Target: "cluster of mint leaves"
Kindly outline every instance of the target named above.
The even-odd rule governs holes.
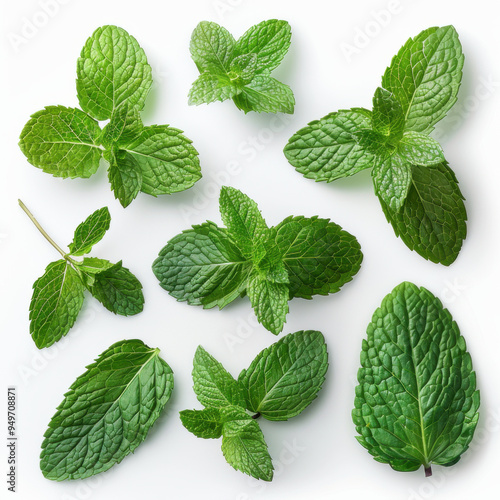
[[[142,443],[171,396],[174,385],[173,373],[170,367],[159,355],[159,349],[152,349],[139,340],[126,340],[115,343],[103,352],[71,386],[50,422],[43,440],[40,467],[45,477],[52,480],[82,479],[107,470],[131,453]]]
[[[85,257],[80,261],[74,259],[89,253],[94,245],[100,241],[110,226],[111,218],[107,207],[99,208],[75,229],[73,241],[69,245],[69,253],[62,250],[43,229],[23,203],[19,200],[20,205],[36,226],[63,258],[50,263],[42,276],[35,281],[30,306],[30,332],[35,343],[38,348],[48,347],[62,338],[73,326],[83,305],[85,289],[89,291],[105,308],[114,313],[126,316],[138,314],[143,310],[144,300],[141,283],[120,261],[114,264],[106,260],[93,257]]]
[[[293,114],[295,101],[292,89],[269,75],[279,65],[289,49],[291,37],[291,28],[287,21],[272,19],[260,23],[251,27],[237,40],[224,28],[213,22],[203,21],[198,24],[191,37],[190,50],[192,58],[201,74],[193,84],[189,94],[189,105],[196,105],[232,99],[238,108],[246,113],[250,111],[275,113],[280,112]]]
[[[232,467],[258,479],[271,481],[274,469],[263,434],[256,419],[260,417],[273,421],[285,421],[301,413],[316,397],[324,381],[328,366],[328,355],[323,335],[317,331],[300,331],[287,335],[258,354],[247,369],[243,369],[236,381],[218,361],[199,345],[195,354],[192,375],[197,399],[205,408],[201,410],[185,410],[180,412],[181,421],[186,428],[198,437],[208,439],[222,438],[222,451],[226,460]]]
[[[255,202],[237,189],[223,186],[221,190],[219,202],[221,216],[226,228],[221,228],[211,221],[196,225],[171,239],[161,251],[153,264],[153,270],[162,287],[178,300],[209,308],[217,306],[221,309],[240,296],[248,295],[259,322],[268,330],[275,334],[282,332],[288,310],[288,301],[295,297],[310,299],[316,294],[325,295],[339,291],[344,284],[350,281],[360,268],[362,257],[360,246],[355,237],[328,219],[321,219],[317,217],[290,216],[274,227],[268,227]]]
[[[61,106],[49,106],[31,116],[20,136],[20,148],[31,164],[57,177],[70,178],[80,177],[87,178],[96,173],[102,157],[109,163],[108,178],[115,196],[124,208],[128,206],[140,192],[155,196],[174,193],[190,188],[201,176],[198,153],[189,139],[182,135],[182,131],[167,125],[144,126],[139,115],[152,84],[152,72],[144,52],[135,39],[124,30],[115,26],[104,26],[97,29],[85,44],[77,63],[77,94],[81,109]],[[101,130],[98,121],[110,120]]]
[[[466,211],[456,177],[446,161],[439,143],[429,136],[437,122],[443,118],[456,101],[461,80],[464,57],[458,35],[452,26],[430,28],[409,39],[393,59],[382,79],[382,86],[376,90],[373,100],[373,110],[358,108],[331,113],[318,121],[314,121],[293,135],[283,150],[288,161],[307,178],[329,182],[371,168],[375,190],[387,219],[407,246],[432,262],[449,265],[456,260],[466,235]]]
[[[456,464],[471,442],[478,421],[480,397],[470,355],[467,351],[465,341],[450,314],[432,293],[411,283],[403,282],[385,297],[380,308],[376,310],[367,330],[367,339],[363,341],[354,408],[352,415],[358,434],[357,440],[380,462],[389,464],[397,471],[414,471],[424,465],[426,476],[432,475],[431,464],[450,466]]]

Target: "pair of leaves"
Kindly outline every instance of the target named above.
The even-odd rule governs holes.
[[[371,168],[375,190],[387,219],[407,246],[432,262],[450,265],[457,257],[466,236],[466,211],[456,177],[448,165],[439,143],[429,136],[437,122],[443,118],[456,101],[462,75],[463,55],[457,33],[452,26],[427,29],[414,38],[410,38],[394,58],[382,78],[382,87],[375,91],[372,111],[362,108],[334,112],[317,121],[312,122],[292,136],[284,150],[285,155],[290,163],[307,178],[328,182],[355,174],[364,169]]]
[[[397,471],[415,471],[423,465],[427,475],[431,475],[431,464],[454,465],[468,448],[478,421],[479,393],[476,389],[476,377],[465,342],[450,314],[436,297],[424,288],[419,288],[411,283],[402,283],[385,297],[380,308],[376,310],[367,330],[367,339],[363,341],[354,408],[352,415],[358,434],[357,440],[380,462],[387,463]]]
[[[295,101],[293,93],[289,87],[269,75],[278,66],[289,49],[291,36],[291,27],[285,20],[267,20],[253,26],[237,41],[226,29],[213,22],[201,21],[193,32],[190,45],[191,56],[201,74],[193,84],[189,94],[189,105],[196,105],[232,99],[238,108],[244,111],[293,113]]]
[[[107,470],[131,453],[142,443],[171,396],[174,383],[172,369],[159,355],[159,349],[151,349],[139,340],[126,340],[114,344],[102,353],[71,386],[50,422],[43,440],[40,467],[45,477],[53,480],[82,479]]]
[[[232,467],[256,478],[271,481],[273,476],[273,466],[264,437],[256,419],[260,417],[273,421],[287,420],[301,413],[316,397],[324,381],[328,365],[328,356],[324,336],[319,331],[301,331],[288,335],[258,354],[247,369],[242,371],[236,381],[216,359],[199,346],[195,354],[193,372],[194,390],[200,403],[206,407],[202,410],[185,410],[180,412],[181,421],[186,428],[198,437],[208,439],[219,439],[222,435],[222,451],[227,461]]]
[[[239,296],[247,294],[258,318],[265,328],[275,334],[282,331],[288,311],[288,301],[295,297],[310,299],[316,294],[325,295],[336,292],[358,272],[362,259],[362,254],[356,238],[328,219],[310,218],[299,216],[290,216],[275,227],[268,227],[255,202],[235,188],[222,187],[220,195],[220,213],[227,228],[221,228],[209,221],[173,237],[162,250],[153,264],[153,270],[162,287],[178,300],[209,308],[216,306],[223,308]]]
[[[106,260],[93,257],[84,257],[82,261],[76,261],[73,257],[86,255],[91,251],[92,247],[102,239],[110,225],[111,218],[107,206],[97,210],[76,228],[73,240],[69,245],[69,252],[66,254],[48,237],[21,202],[23,208],[58,251],[63,254],[63,258],[49,264],[42,276],[35,281],[30,306],[30,332],[34,341],[38,348],[48,347],[68,333],[74,324],[83,305],[85,289],[89,291],[101,304],[113,313],[125,316],[139,314],[143,309],[144,301],[141,282],[120,262],[114,264]]]
[[[88,178],[98,170],[102,157],[109,163],[108,177],[115,196],[124,207],[128,206],[140,192],[155,196],[186,190],[201,178],[198,153],[181,131],[166,125],[143,126],[139,112],[143,109],[147,95],[152,85],[152,73],[145,54],[135,39],[124,30],[115,26],[105,26],[97,29],[87,41],[77,62],[77,94],[81,109],[58,106],[49,106],[31,116],[20,136],[20,148],[31,164],[55,176],[67,178]],[[102,131],[98,121],[110,120]]]

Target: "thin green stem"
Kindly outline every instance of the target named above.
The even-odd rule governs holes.
[[[37,228],[50,244],[68,261],[67,253],[62,250],[47,233],[38,222],[22,201],[19,199],[18,201],[20,206],[23,210],[28,216]]]

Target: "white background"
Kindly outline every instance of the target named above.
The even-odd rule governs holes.
[[[15,384],[18,395],[18,500],[136,499],[141,498],[256,500],[275,499],[460,499],[489,497],[498,487],[498,456],[500,441],[500,407],[498,354],[499,208],[499,38],[497,2],[364,0],[356,2],[240,0],[177,1],[130,0],[27,0],[2,3],[2,158],[0,188],[0,235],[2,370],[0,437],[6,435],[6,387]],[[256,201],[271,226],[290,214],[331,218],[358,238],[365,256],[360,273],[336,295],[293,300],[284,333],[305,329],[321,329],[327,340],[331,366],[319,398],[301,415],[288,422],[260,422],[277,470],[272,484],[254,480],[226,465],[218,440],[200,440],[181,427],[178,410],[200,407],[191,388],[192,356],[200,343],[235,375],[277,338],[256,323],[248,299],[238,300],[224,310],[205,310],[177,302],[161,289],[151,270],[151,263],[167,241],[182,230],[208,219],[220,223],[217,195],[221,183],[237,187]],[[436,132],[467,200],[469,234],[458,260],[448,268],[425,261],[394,236],[373,193],[369,171],[329,185],[306,180],[289,165],[281,152],[291,134],[309,122],[337,109],[371,105],[372,96],[388,63],[408,38],[431,26],[453,24],[459,32],[466,58],[463,81],[458,102]],[[423,472],[399,473],[375,461],[356,441],[351,415],[361,343],[372,314],[385,295],[404,279],[424,286],[440,297],[458,322],[473,358],[481,394],[481,416],[471,448],[456,466],[446,469],[434,466],[434,477],[425,479]],[[145,124],[170,124],[185,131],[200,153],[203,178],[189,191],[156,199],[142,193],[125,211],[111,194],[104,166],[92,179],[61,180],[29,165],[16,144],[29,115],[47,105],[78,106],[75,87],[76,60],[87,38],[103,24],[116,24],[128,30],[145,50],[155,79],[143,116]],[[136,338],[158,348],[175,373],[175,392],[165,412],[136,453],[108,471],[88,480],[57,483],[44,479],[39,469],[40,444],[49,420],[72,382],[99,353],[118,340]],[[57,255],[18,207],[20,197],[60,246],[71,242],[73,229],[93,211],[107,204],[112,216],[111,228],[92,255],[115,261],[122,259],[143,283],[146,302],[143,314],[128,318],[112,315],[88,295],[78,323],[62,342],[39,352],[29,335],[28,310],[32,284]],[[294,116],[243,114],[230,102],[189,108],[186,96],[198,73],[188,51],[191,32],[201,19],[219,22],[238,38],[249,26],[270,18],[287,19],[293,30],[291,50],[274,75],[292,87],[297,102]],[[5,479],[7,452],[4,440],[0,447],[0,498],[9,498]]]

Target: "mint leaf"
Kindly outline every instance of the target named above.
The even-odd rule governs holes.
[[[198,153],[192,145],[192,141],[182,135],[182,131],[166,125],[145,126],[139,135],[123,150],[130,154],[140,167],[142,174],[142,182],[141,191],[154,196],[182,191],[192,186],[201,176]]]
[[[290,216],[273,228],[273,236],[269,244],[278,248],[289,278],[290,298],[299,297],[310,299],[316,294],[325,295],[339,291],[344,284],[352,280],[353,276],[359,271],[363,256],[356,238],[336,224],[326,219],[321,219],[316,217],[308,218],[301,216]]]
[[[84,298],[84,287],[76,272],[66,260],[59,260],[49,264],[41,277],[35,281],[30,306],[30,332],[35,343],[39,349],[50,346],[67,334],[74,324],[82,307]]]
[[[73,263],[80,274],[80,276],[85,287],[88,289],[94,285],[95,281],[95,276],[100,273],[114,266],[113,264],[107,260],[91,257],[84,257],[83,262],[73,262]]]
[[[238,94],[241,90],[227,75],[212,74],[203,72],[193,84],[189,92],[189,105],[193,105],[208,104],[217,101],[223,101],[231,98]]]
[[[193,387],[199,401],[205,406],[219,408],[232,405],[244,406],[244,400],[239,386],[236,380],[226,371],[222,365],[201,346],[199,346],[196,351],[193,363],[193,371],[192,373],[194,385]]]
[[[144,297],[142,291],[142,286],[138,279],[126,268],[122,266],[121,260],[120,262],[98,273],[94,277],[94,283],[88,288],[94,298],[98,300],[111,312],[125,316],[134,315],[142,312],[144,303]]]
[[[109,211],[107,207],[102,208],[97,210],[76,228],[73,241],[69,245],[70,254],[74,256],[80,256],[89,253],[94,245],[102,239],[110,226],[111,219]]]
[[[49,106],[42,110],[33,114],[21,133],[19,145],[21,150],[32,165],[46,172],[58,177],[79,177],[88,178],[97,171],[102,153],[98,140],[101,131],[97,122],[81,111],[77,109],[60,106]]]
[[[435,124],[443,118],[456,101],[462,75],[462,70],[464,59],[460,42],[456,31],[452,25],[440,28],[434,27],[422,32],[414,38],[410,38],[393,59],[382,79],[382,86],[393,94],[401,105],[406,118],[406,129],[427,134],[433,130]]]
[[[357,132],[371,129],[371,112],[362,108],[354,108],[350,110],[342,110],[328,115],[317,121],[313,121],[293,135],[284,149],[284,153],[288,161],[302,174],[306,177],[318,181],[330,182],[340,178],[353,175],[360,171],[373,166],[374,157],[358,144]]]
[[[325,375],[328,368],[328,356],[324,337],[319,331],[300,331],[288,335],[259,353],[248,368],[240,373],[238,380],[243,389],[248,408],[269,420],[287,420],[301,413],[316,397],[325,379]]]
[[[237,107],[246,113],[250,111],[263,112],[278,112],[293,113],[295,101],[291,88],[270,76],[271,71],[277,67],[287,52],[290,44],[291,32],[290,25],[286,21],[268,20],[252,27],[235,43],[233,36],[224,28],[215,23],[204,21],[200,22],[192,33],[190,48],[192,58],[201,75],[193,84],[189,93],[189,105],[196,105],[226,100],[232,98]]]
[[[110,162],[110,166],[108,170],[108,178],[115,196],[124,208],[128,206],[136,197],[140,191],[142,186],[142,172],[141,168],[133,156],[126,152],[120,151]]]
[[[152,85],[152,72],[144,52],[135,39],[121,28],[114,26],[104,26],[97,29],[87,41],[77,62],[77,92],[80,105],[84,111],[98,120],[105,120],[111,118],[113,111],[121,104],[126,102],[142,111],[148,93]]]
[[[224,28],[213,22],[202,21],[197,26],[193,32],[191,37],[190,48],[191,56],[201,73],[205,71],[216,72],[224,74],[229,70],[229,66],[233,56],[235,40],[231,34]]]
[[[372,174],[376,193],[379,197],[392,211],[397,212],[404,203],[411,185],[412,179],[412,165],[395,153],[381,160],[373,167]]]
[[[173,373],[169,366],[159,355],[159,349],[151,349],[139,340],[124,340],[113,345],[102,353],[71,386],[50,422],[43,441],[40,466],[45,477],[53,480],[82,479],[107,470],[121,461],[142,443],[168,401],[173,389]]]
[[[223,426],[219,409],[217,408],[207,408],[203,410],[185,410],[180,412],[180,418],[184,427],[196,436],[205,439],[219,439],[222,435],[222,428]]]
[[[260,23],[248,29],[245,33],[236,43],[234,49],[236,54],[244,55],[249,54],[256,54],[256,73],[269,72],[275,69],[279,65],[289,49],[291,40],[291,28],[288,22],[281,20],[272,19]]]
[[[223,308],[242,293],[246,287],[246,282],[251,270],[251,265],[241,254],[239,250],[228,236],[225,229],[218,228],[215,224],[209,222],[185,231],[172,239],[168,243],[161,251],[158,258],[153,262],[153,271],[163,288],[179,301],[186,301],[191,305],[201,305],[205,308],[210,308],[216,306]]]
[[[374,131],[389,137],[396,141],[402,138],[405,125],[405,117],[401,105],[390,92],[379,87],[376,91],[374,97],[373,102],[372,123]]]
[[[478,419],[479,393],[476,389],[476,378],[465,342],[450,314],[432,293],[411,283],[401,283],[385,298],[380,308],[376,310],[367,330],[367,339],[363,341],[354,408],[352,415],[356,428],[358,441],[380,462],[389,464],[397,471],[415,471],[423,465],[427,475],[431,475],[431,464],[450,466],[456,463],[470,445]]]
[[[235,469],[243,472],[258,479],[262,479],[266,481],[271,481],[273,477],[273,466],[263,434],[257,422],[247,415],[240,420],[234,420],[223,425],[222,452],[227,462]],[[244,410],[241,410],[241,416],[244,417]]]
[[[290,87],[269,76],[257,74],[248,84],[241,88],[241,92],[232,98],[237,107],[247,113],[251,111],[276,113],[279,112],[293,114],[294,110],[295,100],[293,93]]]
[[[406,199],[399,212],[395,212],[388,207],[384,201],[380,199],[381,206],[388,221],[393,227],[395,234],[400,237],[409,248],[428,260],[448,266],[455,261],[459,253],[467,233],[466,223],[467,215],[463,201],[463,196],[459,188],[457,179],[447,163],[443,162],[437,165],[428,167],[412,166],[412,182]]]
[[[390,143],[390,138],[380,133],[373,130],[361,130],[354,133],[359,146],[367,153],[371,154],[376,158],[371,166],[372,166],[381,158],[391,155],[394,151],[394,147]]]
[[[445,161],[444,154],[438,142],[434,139],[426,135],[411,131],[406,131],[398,145],[398,154],[407,161],[415,165],[425,166],[429,166],[444,162]]]
[[[131,142],[139,135],[143,127],[142,120],[141,121],[139,110],[127,102],[114,109],[109,122],[103,129],[101,135],[101,139],[102,143],[107,149],[112,151],[114,146],[119,147],[127,146]]]

